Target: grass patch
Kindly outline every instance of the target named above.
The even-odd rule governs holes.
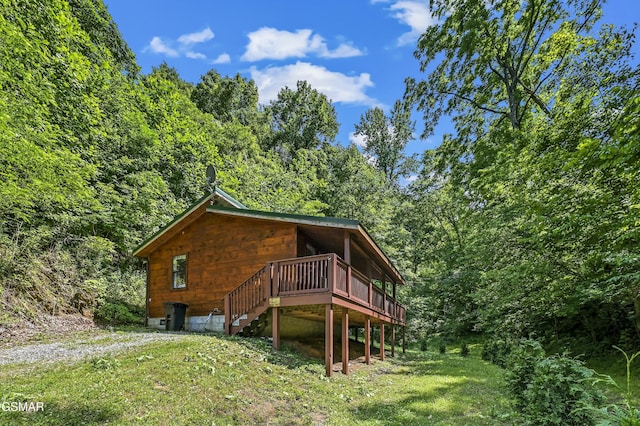
[[[266,340],[185,335],[176,341],[155,342],[114,356],[101,356],[71,365],[40,364],[26,368],[13,365],[0,366],[0,393],[6,401],[44,401],[45,411],[32,413],[0,412],[0,424],[32,425],[43,424],[85,425],[109,423],[162,425],[185,424],[283,424],[292,425],[325,424],[373,425],[440,424],[494,425],[511,423],[509,403],[503,396],[502,370],[479,359],[479,347],[470,344],[470,355],[464,358],[458,354],[412,351],[384,362],[376,361],[370,366],[358,364],[352,366],[353,373],[348,376],[336,373],[332,379],[325,378],[323,362],[303,357],[289,349],[274,351]]]

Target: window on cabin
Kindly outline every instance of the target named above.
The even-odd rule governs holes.
[[[174,289],[179,289],[186,288],[187,264],[187,259],[185,254],[173,256],[173,276],[172,285]]]

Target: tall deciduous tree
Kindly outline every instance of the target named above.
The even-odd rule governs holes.
[[[639,72],[629,61],[634,32],[605,26],[594,35],[594,22],[600,15],[600,1],[434,1],[434,14],[442,20],[421,37],[416,55],[425,71],[434,63],[435,67],[423,81],[407,80],[406,98],[424,112],[427,135],[442,114],[452,114],[457,133],[446,136],[420,180],[432,175],[463,189],[465,202],[457,203],[455,217],[464,219],[463,240],[468,242],[449,264],[439,264],[427,259],[424,278],[438,280],[445,285],[464,272],[477,272],[475,285],[457,299],[460,306],[471,305],[475,329],[547,334],[581,333],[592,338],[595,343],[633,332],[637,316],[630,307],[639,307],[637,274],[632,271],[638,259],[628,248],[638,243],[639,224],[634,206],[638,191],[630,183],[640,172],[638,166],[626,161],[636,156],[629,143],[634,137],[628,120],[636,120]],[[443,188],[415,194],[416,206],[426,200],[440,205],[444,198],[432,196]]]
[[[253,120],[258,108],[258,91],[253,80],[247,80],[238,74],[233,77],[223,77],[213,68],[202,76],[192,93],[191,98],[201,111],[212,114],[218,121],[227,122],[237,119],[241,124],[248,125]]]
[[[270,141],[270,147],[280,149],[286,152],[292,153],[300,149],[318,148],[322,143],[334,141],[339,129],[336,112],[330,100],[323,94],[314,89],[305,81],[298,81],[295,91],[285,86],[279,93],[276,100],[272,101],[268,108],[272,118],[272,126],[273,134]]]
[[[418,103],[418,108],[424,112],[426,134],[432,131],[440,116],[465,111],[483,112],[488,119],[507,119],[513,128],[520,128],[526,115],[535,109],[551,119],[553,106],[556,101],[563,71],[571,60],[582,53],[593,40],[588,34],[600,14],[600,0],[492,0],[433,0],[431,4],[434,17],[441,20],[440,24],[429,27],[419,39],[415,57],[420,60],[423,73],[436,61],[435,67],[424,80],[418,82],[413,79],[407,79],[407,95]],[[468,125],[470,121],[459,118],[458,125]]]
[[[396,101],[390,115],[386,116],[382,109],[377,107],[370,109],[360,118],[360,122],[355,125],[355,134],[363,137],[365,143],[364,151],[374,158],[376,167],[384,173],[388,184],[396,184],[399,178],[408,174],[414,167],[414,160],[406,156],[404,151],[408,142],[412,138],[415,125],[410,116],[410,109],[400,102]]]

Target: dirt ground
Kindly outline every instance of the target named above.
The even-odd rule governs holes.
[[[0,348],[18,345],[40,340],[44,337],[57,336],[62,336],[74,333],[98,329],[92,319],[81,315],[62,315],[60,316],[42,316],[36,321],[21,320],[15,323],[9,324],[0,324]]]

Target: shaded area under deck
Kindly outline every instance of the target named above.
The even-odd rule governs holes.
[[[370,363],[371,328],[377,326],[380,331],[380,357],[384,359],[385,324],[390,330],[392,356],[395,350],[396,326],[402,327],[403,349],[404,343],[405,308],[370,279],[334,254],[334,253],[271,262],[226,296],[224,300],[225,314],[225,331],[229,334],[235,334],[270,309],[271,313],[271,328],[274,347],[278,348],[280,341],[280,326],[282,315],[324,323],[325,359],[327,375],[332,375],[335,330],[338,326],[342,349],[343,372],[348,375],[349,329],[363,329],[366,362]]]

